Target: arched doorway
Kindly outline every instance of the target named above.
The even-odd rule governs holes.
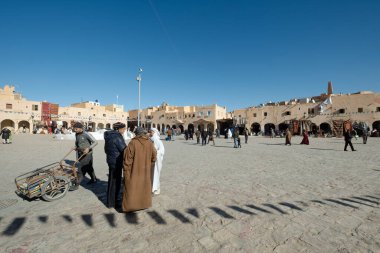
[[[285,123],[280,123],[279,126],[279,130],[282,134],[284,132],[289,128],[289,124]]]
[[[18,132],[23,133],[29,133],[30,131],[30,123],[28,121],[22,120],[24,121],[20,121],[18,124]]]
[[[14,130],[15,126],[15,124],[12,120],[8,119],[6,119],[2,121],[1,124],[1,129],[5,128],[5,127],[9,129],[10,130]]]
[[[95,130],[96,124],[95,122],[89,122],[88,125],[88,131],[90,132],[94,132],[96,129]]]
[[[182,125],[177,126],[180,128],[182,134],[184,132],[184,128],[183,125]]]
[[[159,123],[158,125],[157,123],[157,129],[160,133],[161,129],[159,128],[161,128]]]
[[[190,123],[188,126],[188,130],[190,133],[190,130],[193,134],[194,132],[194,125]]]
[[[172,125],[172,129],[177,129],[177,126],[176,125]]]
[[[272,123],[268,123],[264,125],[264,135],[270,135],[271,133],[271,132],[272,127],[274,131],[275,129],[275,125]]]
[[[256,137],[261,130],[261,127],[259,123],[253,123],[251,126],[251,132],[254,133],[255,133]]]
[[[111,129],[111,124],[109,123],[106,124],[106,129]]]
[[[330,134],[331,132],[331,127],[329,123],[323,122],[325,123],[321,123],[320,125],[320,129],[322,132],[322,134]]]
[[[164,134],[166,131],[165,126],[162,122],[162,128],[161,129]]]
[[[376,121],[374,122],[373,122],[372,127],[373,131],[375,128],[379,133],[380,129],[380,121]]]
[[[104,129],[104,124],[102,123],[98,123],[98,129]]]
[[[214,124],[213,123],[209,123],[208,125],[207,123],[207,129],[213,131],[215,130]]]
[[[156,128],[156,124],[154,122],[152,125],[153,128]]]

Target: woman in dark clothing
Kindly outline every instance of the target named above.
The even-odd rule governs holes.
[[[3,140],[3,144],[8,144],[10,143],[9,140],[11,133],[11,132],[8,128],[4,128],[0,133],[0,136],[1,134]]]
[[[304,129],[303,134],[303,138],[300,144],[310,145],[309,144],[309,142],[307,130],[306,132]]]
[[[347,151],[347,147],[349,144],[352,151],[356,151],[353,146],[351,141],[352,137],[351,131],[348,129],[347,128],[344,132],[344,136],[345,142],[344,151]]]
[[[105,146],[105,152],[107,156],[107,163],[109,167],[109,173],[107,193],[107,207],[110,208],[114,207],[117,208],[121,206],[120,203],[117,203],[120,191],[121,185],[122,176],[123,160],[123,155],[126,144],[123,135],[126,129],[126,125],[120,122],[118,122],[113,125],[114,130],[104,132]]]

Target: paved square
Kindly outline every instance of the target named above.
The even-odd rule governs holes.
[[[104,142],[100,142],[94,152],[94,168],[101,181],[94,187],[82,186],[79,190],[69,193],[62,199],[52,202],[37,200],[29,202],[21,199],[14,194],[15,189],[14,178],[23,173],[59,160],[74,145],[73,141],[57,141],[46,135],[16,135],[12,145],[0,145],[1,174],[0,187],[0,252],[205,252],[380,252],[380,138],[370,138],[367,145],[361,144],[361,140],[352,140],[358,152],[343,152],[344,140],[334,138],[310,138],[311,146],[297,145],[302,139],[294,137],[292,146],[283,146],[284,139],[277,138],[251,137],[248,144],[242,144],[242,149],[234,149],[232,140],[216,139],[216,146],[201,146],[177,136],[174,142],[164,142],[166,150],[161,181],[161,195],[153,198],[153,208],[130,215],[121,214],[104,206],[108,170],[103,149]]]

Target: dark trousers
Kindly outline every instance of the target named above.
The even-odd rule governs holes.
[[[352,144],[350,139],[349,141],[345,141],[345,143],[344,150],[347,151],[347,146],[349,145],[350,146],[352,151],[354,151],[353,145]]]
[[[109,166],[108,189],[107,187],[107,207],[111,208],[112,207],[116,207],[121,187],[122,173],[122,166],[117,166],[113,167]]]
[[[206,138],[202,138],[202,145],[206,145],[207,143],[207,139]]]
[[[245,142],[247,145],[248,141],[248,136],[249,135],[245,136]]]
[[[79,163],[78,172],[78,184],[80,184],[87,172],[90,176],[92,181],[95,181],[96,179],[95,172],[94,174],[93,161],[91,156],[91,158],[88,162],[83,161],[86,159],[84,159]]]
[[[200,137],[197,137],[197,144],[201,143],[200,142]]]
[[[367,135],[363,135],[363,144],[366,144],[367,142],[368,135],[367,137]]]

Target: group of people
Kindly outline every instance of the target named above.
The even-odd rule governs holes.
[[[5,127],[5,128],[2,129],[0,133],[0,136],[1,134],[3,140],[3,144],[10,144],[11,142],[11,130],[9,130],[9,129]]]
[[[162,168],[162,162],[165,151],[164,146],[160,138],[160,133],[156,128],[152,128],[148,131],[138,126],[134,132],[136,136],[126,145],[123,135],[126,130],[126,124],[118,122],[113,125],[113,129],[104,133],[106,160],[108,165],[109,172],[107,192],[107,207],[112,208],[121,208],[125,212],[131,212],[148,208],[152,206],[152,194],[156,195],[160,194],[160,175]],[[75,148],[77,151],[77,156],[79,160],[78,179],[74,189],[78,187],[83,178],[86,173],[90,174],[91,179],[88,184],[96,183],[98,180],[94,172],[92,150],[98,143],[93,137],[85,132],[81,123],[77,122],[73,128],[76,134]],[[122,179],[124,186],[122,200],[118,200],[122,184]]]

